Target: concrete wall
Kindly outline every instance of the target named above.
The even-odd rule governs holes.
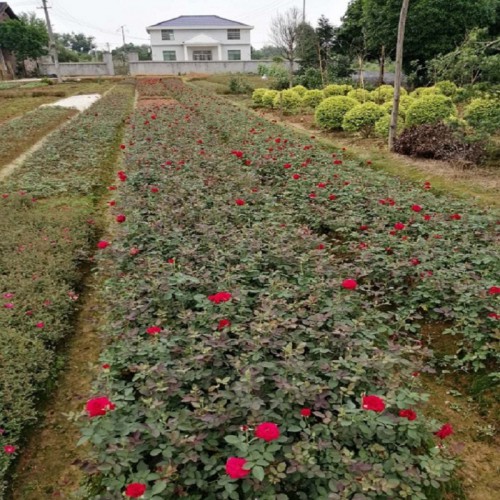
[[[257,61],[214,61],[192,62],[166,62],[148,61],[130,62],[130,75],[166,75],[171,74],[173,75],[191,73],[205,73],[209,74],[218,73],[257,73],[258,65],[272,65],[272,61],[255,60]]]
[[[115,75],[113,62],[111,53],[103,53],[103,63],[90,62],[80,63],[60,63],[60,76],[111,76]],[[42,58],[39,65],[41,74],[45,75],[56,74],[55,65],[50,60],[50,58]]]

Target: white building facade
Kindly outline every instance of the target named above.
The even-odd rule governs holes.
[[[253,27],[245,24],[215,16],[181,16],[148,27],[146,31],[150,34],[153,61],[176,62],[195,61],[251,61],[251,50],[250,33]]]

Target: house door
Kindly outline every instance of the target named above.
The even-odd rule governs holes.
[[[193,61],[211,61],[213,60],[212,55],[212,51],[210,50],[194,50],[193,53]]]

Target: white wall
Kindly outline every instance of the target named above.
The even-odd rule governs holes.
[[[227,40],[227,29],[211,29],[207,28],[191,29],[177,29],[173,28],[174,34],[174,40],[170,41],[164,40],[161,39],[161,29],[152,28],[149,30],[152,45],[177,45],[201,34],[204,34],[219,41],[219,43],[228,44],[251,44],[250,35],[250,29],[240,29],[240,40]]]

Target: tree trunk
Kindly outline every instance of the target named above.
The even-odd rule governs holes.
[[[292,88],[293,86],[293,58],[289,59],[289,88]]]
[[[379,56],[379,85],[383,85],[384,84],[385,64],[385,45],[381,45],[381,50]]]
[[[364,59],[362,55],[359,55],[358,58],[359,69],[358,76],[358,86],[362,88],[364,88],[364,82],[363,67]]]
[[[402,79],[402,70],[403,52],[405,28],[409,4],[409,0],[402,0],[402,5],[400,13],[396,54],[396,64],[394,90],[394,100],[389,131],[388,147],[391,152],[394,148],[394,142],[397,131],[397,127],[399,107],[401,83]]]

